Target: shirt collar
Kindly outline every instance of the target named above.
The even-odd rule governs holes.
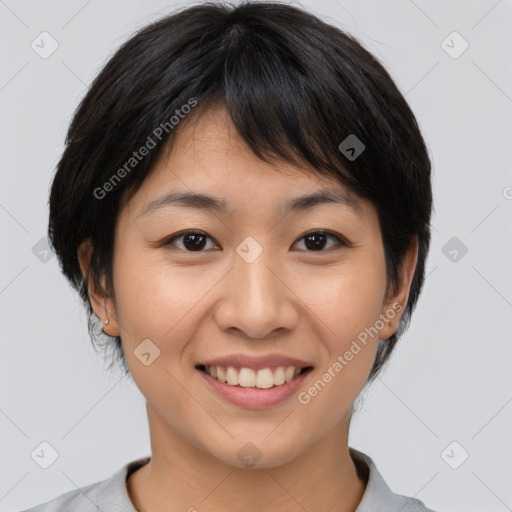
[[[355,512],[373,512],[377,511],[386,512],[434,512],[426,508],[422,502],[414,498],[408,497],[394,493],[386,483],[372,459],[367,455],[349,446],[349,452],[356,466],[359,475],[363,480],[367,479],[367,483],[365,491],[361,500]]]
[[[414,499],[393,493],[384,480],[373,461],[369,456],[349,446],[349,453],[355,464],[359,475],[362,480],[367,482],[364,494],[355,512],[375,512],[375,510],[401,512],[429,511],[422,507],[422,503]],[[129,475],[150,461],[150,456],[129,462],[120,469],[110,478],[100,483],[98,491],[98,505],[101,510],[112,512],[137,512],[129,497],[126,480]]]

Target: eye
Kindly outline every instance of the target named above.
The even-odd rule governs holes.
[[[340,236],[328,231],[320,230],[316,230],[308,233],[302,236],[294,245],[303,240],[306,248],[306,252],[331,252],[340,247],[349,247],[350,244]],[[168,247],[172,245],[177,246],[176,242],[181,240],[182,246],[177,248],[190,252],[204,252],[208,240],[213,241],[211,237],[202,231],[190,230],[174,235],[162,244]],[[325,248],[327,240],[334,240],[335,244],[329,248]],[[219,246],[213,243],[213,248],[218,248]]]
[[[331,232],[320,230],[322,231],[314,231],[308,233],[299,239],[299,241],[304,240],[304,244],[306,248],[307,252],[331,252],[340,247],[348,247],[349,243],[341,237]],[[332,247],[325,249],[326,241],[329,239],[333,240],[337,243]]]
[[[207,244],[205,243],[208,239],[212,241],[214,240],[205,233],[200,231],[194,231],[190,230],[190,231],[183,232],[173,236],[167,240],[164,244],[166,246],[170,245],[174,245],[174,242],[181,239],[183,242],[183,247],[178,248],[183,249],[189,252],[204,252],[203,250]],[[214,248],[219,246],[214,244]]]

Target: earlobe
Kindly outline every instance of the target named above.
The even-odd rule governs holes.
[[[407,305],[410,289],[416,268],[418,256],[418,240],[415,236],[403,260],[400,273],[400,283],[394,294],[385,301],[381,315],[381,319],[385,325],[379,331],[379,339],[388,339],[396,332],[398,325]]]
[[[78,258],[82,274],[85,281],[90,302],[95,313],[102,323],[102,331],[109,336],[117,336],[120,334],[116,318],[115,310],[113,302],[106,289],[104,276],[99,283],[95,279],[93,274],[90,269],[90,261],[93,249],[92,242],[88,239],[81,243],[78,249]]]

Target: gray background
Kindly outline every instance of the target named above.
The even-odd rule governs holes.
[[[511,160],[512,80],[511,65],[512,1],[387,1],[302,1],[311,11],[357,36],[386,66],[415,112],[433,161],[435,205],[432,248],[427,263],[428,276],[413,321],[384,373],[367,395],[364,408],[353,421],[350,444],[371,456],[394,492],[417,497],[438,511],[512,511],[512,411],[511,358],[512,305],[511,238],[512,189]],[[46,236],[48,190],[54,168],[63,149],[65,133],[72,114],[88,85],[114,50],[138,28],[187,2],[78,0],[37,2],[0,0],[0,56],[1,157],[0,220],[2,243],[0,274],[1,341],[0,382],[0,511],[15,511],[111,476],[122,464],[150,453],[144,399],[133,383],[107,371],[89,342],[85,318],[78,300],[61,275],[55,257],[45,253],[40,239]],[[58,451],[58,459],[44,470],[30,456],[45,440]],[[45,60],[30,47],[45,30],[58,42],[58,49]],[[455,30],[470,46],[459,56],[463,41],[450,35]],[[470,456],[455,470],[462,460],[466,451]]]

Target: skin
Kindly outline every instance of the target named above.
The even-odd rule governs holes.
[[[173,147],[161,154],[151,173],[134,196],[123,206],[116,224],[113,266],[115,299],[105,292],[105,283],[89,282],[89,296],[97,316],[110,322],[104,329],[110,336],[120,335],[128,366],[136,384],[146,399],[152,450],[151,461],[128,478],[127,485],[131,500],[140,512],[180,511],[293,510],[354,512],[362,497],[367,483],[359,479],[347,446],[352,404],[366,382],[376,354],[378,339],[386,339],[395,332],[401,313],[396,314],[306,406],[295,395],[276,406],[255,410],[238,407],[224,400],[206,384],[195,365],[204,360],[236,353],[252,355],[283,354],[309,362],[315,368],[298,391],[306,391],[344,353],[361,332],[397,304],[405,307],[417,258],[417,246],[414,242],[403,263],[401,285],[391,293],[387,285],[385,259],[377,213],[372,203],[352,195],[361,209],[360,213],[342,203],[321,204],[303,211],[284,213],[283,205],[290,199],[327,187],[348,192],[340,183],[313,175],[315,171],[303,172],[286,161],[262,162],[241,142],[223,107],[210,108],[205,116],[180,128]],[[225,199],[228,206],[224,213],[173,205],[141,216],[144,206],[164,192],[177,190],[203,193]],[[345,237],[352,245],[346,248],[327,236],[321,251],[306,245],[305,233],[324,229]],[[264,250],[254,262],[248,264],[235,250],[248,235],[254,238]],[[179,231],[200,230],[209,236],[199,253],[183,236],[166,246],[163,242]],[[141,341],[149,338],[160,350],[160,355],[147,367],[133,353]],[[262,458],[250,469],[236,456],[239,450],[249,441],[258,448]],[[84,277],[89,275],[90,244],[84,243],[78,251]]]

